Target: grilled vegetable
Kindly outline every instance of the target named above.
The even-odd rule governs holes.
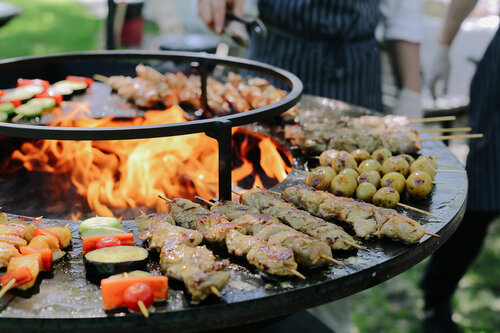
[[[18,289],[25,290],[29,289],[33,286],[40,271],[40,267],[39,263],[42,262],[42,253],[33,253],[31,254],[24,255],[17,257],[12,257],[9,262],[7,269],[7,273],[14,271],[24,266],[29,268],[32,277],[29,281],[24,283],[17,286]],[[10,280],[6,281],[9,282]]]
[[[362,162],[361,163],[358,167],[357,169],[360,174],[366,172],[364,171],[369,171],[371,170],[379,172],[381,165],[377,160],[373,159],[369,159]]]
[[[131,285],[126,289],[123,296],[123,300],[125,305],[129,310],[138,312],[141,311],[139,304],[141,301],[147,309],[150,305],[151,306],[154,300],[153,292],[150,286],[147,284],[139,282]]]
[[[29,267],[24,265],[17,268],[13,268],[9,271],[0,277],[0,285],[3,287],[7,285],[12,279],[15,279],[15,283],[13,284],[11,288],[14,288],[28,283],[34,279],[33,275]]]
[[[395,172],[390,172],[383,176],[381,181],[380,183],[381,187],[391,187],[395,189],[396,189],[399,194],[402,194],[405,188],[405,184],[406,182],[405,178],[402,174]]]
[[[123,233],[119,234],[110,234],[106,235],[88,236],[83,237],[82,242],[83,240],[83,253],[84,255],[89,252],[97,249],[97,244],[104,238],[109,238],[111,237],[115,239],[118,245],[122,245],[133,246],[134,244],[134,235],[131,233]]]
[[[87,88],[87,83],[85,82],[79,81],[61,80],[63,81],[59,81],[54,84],[54,87],[63,87],[71,89],[75,94],[80,94],[85,92]]]
[[[101,226],[103,227],[98,227],[85,230],[85,232],[84,233],[80,233],[81,237],[95,236],[99,235],[114,234],[127,233],[121,229],[113,227]]]
[[[15,113],[24,117],[29,118],[40,116],[42,112],[42,108],[40,105],[36,104],[30,104],[29,103],[21,105],[15,109]]]
[[[326,190],[330,188],[331,180],[337,175],[334,169],[329,166],[319,166],[309,172],[307,179],[307,184],[317,189],[322,190]]]
[[[27,102],[27,105],[39,106],[42,110],[48,110],[53,108],[56,106],[56,102],[55,99],[47,97],[43,97],[45,98],[34,98]]]
[[[92,229],[97,229],[103,227],[110,227],[114,228],[119,229],[121,230],[121,226],[120,222],[117,218],[111,217],[94,217],[85,220],[81,222],[78,230],[81,235],[84,236]]]
[[[46,89],[47,88],[48,88],[50,84],[48,81],[39,79],[29,79],[19,78],[17,81],[17,87],[22,87],[26,86],[35,85],[40,86]]]
[[[412,173],[418,171],[422,171],[428,174],[433,180],[436,173],[436,172],[432,166],[425,160],[417,160],[411,164],[410,168],[410,172]]]
[[[72,238],[71,232],[68,227],[64,227],[54,226],[55,227],[50,227],[46,229],[45,230],[58,237],[59,243],[61,248],[65,248],[68,247],[71,242]]]
[[[133,274],[137,272],[131,272],[127,277],[121,276],[113,276],[101,280],[101,289],[104,306],[105,309],[117,308],[124,305],[124,293],[130,286],[139,283],[143,283],[149,286],[153,293],[154,301],[162,301],[167,299],[168,285],[168,278],[165,276],[151,275],[146,272],[141,272],[141,275]]]
[[[378,171],[371,170],[367,170],[360,174],[357,178],[358,185],[359,184],[366,182],[370,183],[375,186],[373,187],[378,187],[380,183],[380,175]]]
[[[331,192],[336,195],[346,197],[351,197],[355,194],[356,190],[358,184],[356,179],[346,174],[342,175],[338,175],[332,180],[331,185]]]
[[[355,160],[358,165],[363,161],[371,158],[371,156],[369,152],[367,150],[363,149],[357,149],[353,151],[352,150],[351,154]]]
[[[59,242],[58,238],[51,235],[46,234],[46,235],[35,235],[28,245],[28,247],[33,248],[50,249],[53,253],[53,261],[56,261],[60,259],[64,256],[65,252],[60,250]]]
[[[400,200],[400,198],[399,194],[397,190],[391,187],[382,187],[377,191],[373,197],[372,201],[374,205],[379,206],[377,207],[391,208],[395,207]]]
[[[392,156],[392,151],[387,148],[379,148],[372,153],[371,158],[376,160],[381,164],[388,158]]]
[[[380,170],[383,175],[385,175],[391,172],[395,172],[399,173],[405,177],[409,176],[410,167],[407,161],[404,157],[396,156],[392,156],[388,158],[383,162],[383,163]]]
[[[426,173],[422,171],[417,171],[410,174],[406,181],[406,188],[410,196],[414,198],[420,199],[425,197],[429,194],[432,189],[432,180],[430,176]]]
[[[104,278],[119,273],[144,269],[148,260],[148,251],[142,247],[130,246],[116,246],[98,249],[89,252],[84,255],[84,262],[87,275],[93,277]]]
[[[376,187],[371,183],[367,182],[364,182],[359,184],[356,190],[356,196],[355,194],[356,199],[361,200],[365,202],[372,202],[373,197],[377,191]]]
[[[94,81],[92,78],[79,76],[72,76],[68,75],[66,78],[67,81],[78,82],[83,82],[86,84],[86,88],[88,88],[92,85]]]
[[[21,247],[20,250],[21,254],[25,255],[35,253],[40,253],[41,255],[41,263],[42,265],[40,266],[43,271],[50,271],[52,266],[53,258],[53,252],[49,249],[25,247]]]
[[[4,102],[6,103],[0,103],[0,112],[4,113],[8,115],[14,113],[15,109],[15,105],[9,102]]]

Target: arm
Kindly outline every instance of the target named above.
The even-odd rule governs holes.
[[[475,6],[478,0],[452,0],[447,12],[444,23],[440,32],[438,40],[438,44],[449,47],[452,43],[461,25],[464,20],[470,13]]]
[[[384,37],[396,80],[399,91],[392,112],[399,115],[404,115],[417,118],[421,116],[422,111],[420,99],[420,94],[422,83],[420,61],[420,43],[423,38],[423,22],[420,1],[410,0],[382,0],[380,4],[380,9],[382,20],[384,27]]]
[[[449,54],[450,47],[462,23],[472,10],[476,4],[478,0],[453,0],[450,4],[437,40],[436,48],[426,79],[426,84],[429,88],[434,98],[438,95],[437,91],[438,83],[442,82],[442,93],[447,94],[448,81],[451,64]]]
[[[394,64],[396,75],[399,79],[401,89],[408,89],[419,94],[422,84],[420,68],[420,44],[418,43],[410,42],[402,40],[393,40],[388,42],[388,49]]]

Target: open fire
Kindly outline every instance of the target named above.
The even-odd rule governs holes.
[[[30,172],[47,173],[52,175],[53,187],[60,191],[70,191],[71,187],[85,199],[90,210],[96,214],[104,216],[113,216],[116,210],[121,211],[128,208],[142,208],[146,207],[162,211],[165,206],[157,197],[158,193],[171,197],[181,197],[192,198],[197,195],[207,198],[217,197],[218,181],[218,160],[217,141],[201,133],[188,135],[137,140],[97,141],[73,141],[41,140],[24,142],[21,147],[13,152],[2,172],[3,177],[20,169],[24,169]],[[233,160],[233,183],[248,189],[254,186],[269,187],[283,180],[291,168],[291,155],[267,136],[236,128],[233,131]],[[87,103],[79,103],[72,114],[48,125],[51,126],[84,127],[107,127],[152,125],[187,121],[180,107],[174,106],[166,110],[147,110],[144,116],[126,120],[110,117],[95,119],[84,116],[90,114]],[[72,218],[77,220],[84,213],[81,208],[73,211]]]

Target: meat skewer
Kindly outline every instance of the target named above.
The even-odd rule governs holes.
[[[160,264],[163,272],[168,276],[172,278],[183,282],[192,296],[192,301],[202,301],[212,293],[220,297],[219,290],[225,286],[230,277],[230,273],[226,269],[229,264],[229,260],[217,260],[211,251],[204,246],[198,246],[202,240],[202,236],[199,232],[179,227],[174,225],[172,215],[165,213],[147,215],[143,214],[136,218],[135,221],[141,231],[138,238],[144,241],[149,241],[150,248],[161,248],[160,257]]]
[[[150,67],[141,64],[136,67],[137,77],[113,76],[108,78],[98,74],[94,75],[95,79],[106,83],[121,96],[132,101],[140,107],[148,108],[160,105],[169,107],[175,104],[188,103],[197,109],[201,108],[201,78],[195,74],[187,76],[180,72],[162,74]],[[228,76],[226,83],[222,83],[212,78],[207,78],[207,103],[211,111],[218,115],[226,115],[232,113],[240,113],[274,103],[285,97],[286,92],[271,85],[267,80],[256,78],[245,81],[241,76],[231,72]]]
[[[298,185],[287,188],[284,192],[283,195],[286,200],[291,202],[299,208],[304,209],[316,216],[318,216],[330,221],[336,220],[348,223],[352,226],[357,236],[364,238],[379,237],[385,236],[395,239],[400,239],[409,243],[415,243],[419,241],[427,231],[416,221],[399,214],[394,210],[390,209],[380,208],[370,204],[356,201],[349,198],[337,197],[327,192],[318,191],[311,187],[303,185]]]
[[[347,250],[351,248],[363,249],[355,240],[340,227],[313,216],[307,212],[298,209],[293,205],[285,201],[277,194],[261,189],[253,189],[240,194],[240,202],[246,205],[252,206],[258,209],[261,213],[269,215],[299,231],[325,242],[330,246],[332,250]]]
[[[214,212],[222,213],[232,222],[245,228],[249,233],[258,238],[269,242],[274,245],[279,245],[287,247],[293,250],[297,263],[304,266],[309,267],[321,265],[330,262],[343,265],[343,263],[332,258],[330,246],[326,243],[317,239],[313,238],[282,223],[278,220],[266,214],[260,214],[256,208],[229,201],[213,203],[203,198],[197,197],[211,206],[210,210]]]
[[[239,256],[245,256],[248,262],[264,272],[275,275],[286,276],[295,275],[302,278],[306,278],[297,271],[297,264],[294,258],[293,251],[284,247],[270,244],[258,238],[241,233],[238,230],[244,231],[244,228],[228,221],[224,215],[219,213],[215,213],[189,200],[180,198],[177,198],[172,200],[168,199],[167,203],[171,215],[174,219],[176,224],[183,227],[200,231],[207,242],[225,244],[229,252]]]

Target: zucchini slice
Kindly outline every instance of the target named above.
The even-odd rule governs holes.
[[[17,88],[12,91],[0,97],[0,101],[8,102],[11,101],[20,100],[21,102],[25,102],[30,99],[33,98],[34,94],[27,89],[26,89]]]
[[[85,92],[87,88],[87,84],[84,82],[65,80],[61,80],[63,81],[59,81],[54,84],[55,87],[67,87],[69,88],[76,94],[84,93]]]
[[[15,109],[15,105],[9,102],[5,102],[7,103],[0,103],[0,112],[2,112],[8,114],[8,115],[14,113]]]
[[[113,247],[107,247],[91,251],[84,255],[84,260],[85,268],[88,276],[101,278],[105,278],[116,274],[138,270],[144,270],[148,261],[148,251],[144,248],[136,246],[117,246]]]
[[[103,217],[97,216],[92,218],[87,219],[81,222],[78,231],[83,236],[87,236],[92,234],[89,234],[90,230],[94,229],[98,229],[104,227],[109,227],[117,229],[121,229],[121,223],[117,218],[113,217]],[[98,234],[93,234],[96,235]]]
[[[55,99],[46,97],[44,98],[35,98],[28,101],[27,104],[38,105],[43,109],[41,110],[46,110],[54,108],[56,105]]]
[[[0,112],[0,122],[8,122],[9,116],[9,114],[5,112]]]
[[[40,105],[35,105],[27,103],[27,104],[20,105],[20,106],[15,109],[15,113],[24,117],[28,118],[40,116],[42,112],[42,109]]]

